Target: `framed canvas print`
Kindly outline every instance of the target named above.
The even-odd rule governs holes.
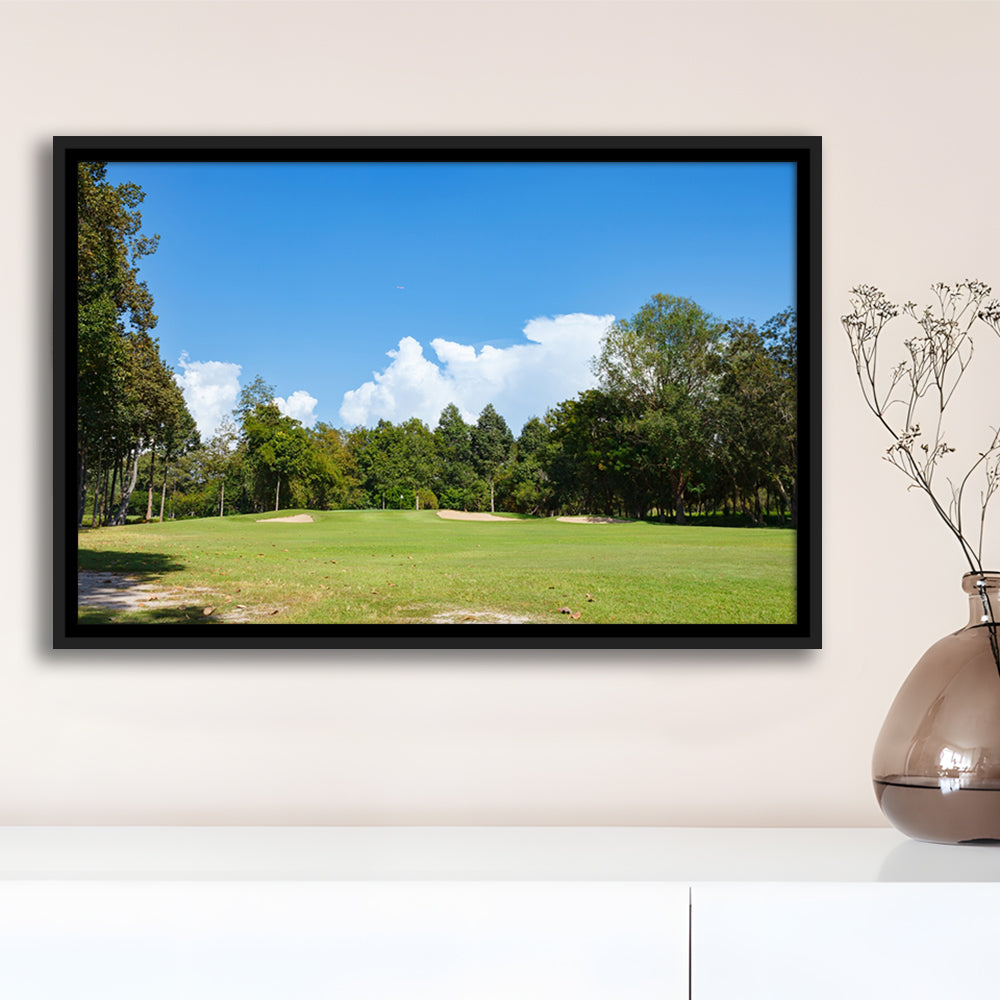
[[[817,647],[820,641],[819,376],[820,139],[816,137],[224,137],[57,137],[54,141],[54,645],[62,647]]]

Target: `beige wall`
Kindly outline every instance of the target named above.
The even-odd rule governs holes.
[[[423,3],[0,3],[0,135],[0,245],[6,446],[4,634],[0,648],[0,823],[153,823],[879,825],[868,777],[870,747],[893,693],[923,647],[964,620],[959,550],[880,458],[884,444],[857,397],[839,318],[853,283],[878,283],[900,299],[923,297],[930,281],[976,276],[999,286],[995,40],[1000,32],[996,3]],[[49,138],[54,134],[507,133],[821,134],[824,138],[824,649],[818,652],[350,653],[53,653],[48,647],[50,563]],[[979,395],[997,409],[994,381],[983,379]]]

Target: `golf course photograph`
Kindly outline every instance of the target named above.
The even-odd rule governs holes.
[[[818,257],[818,143],[807,139],[682,143],[648,140],[232,140],[56,139],[56,435],[55,628],[57,645],[216,645],[459,642],[500,644],[518,637],[570,647],[604,639],[650,645],[812,646],[818,642],[817,431],[809,391],[819,383],[810,346]]]

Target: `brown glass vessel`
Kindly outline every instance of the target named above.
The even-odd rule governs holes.
[[[1000,842],[1000,628],[1000,572],[966,573],[961,584],[969,600],[969,620],[964,627],[934,644],[917,663],[898,692],[877,739],[873,757],[873,781],[879,805],[890,822],[905,834],[916,839],[945,843]]]

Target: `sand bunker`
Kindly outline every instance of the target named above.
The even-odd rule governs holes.
[[[299,515],[261,519],[257,519],[256,523],[311,523],[315,520],[308,514],[297,514]]]
[[[557,518],[558,521],[570,523],[604,524],[619,523],[630,523],[625,519],[601,516],[596,516],[584,515],[582,516],[561,516]]]
[[[459,511],[448,509],[442,509],[437,511],[438,516],[445,519],[473,521],[500,521],[508,523],[516,523],[518,519],[498,517],[490,513],[468,512]]]

